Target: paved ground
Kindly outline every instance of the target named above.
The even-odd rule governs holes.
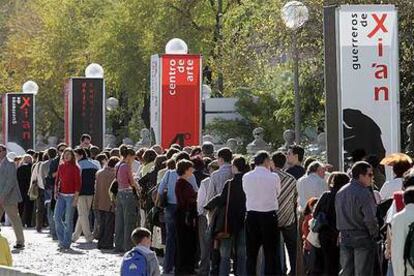
[[[26,248],[20,251],[12,250],[13,262],[14,267],[30,270],[41,275],[55,275],[100,276],[119,275],[119,271],[122,257],[121,255],[103,251],[96,249],[96,243],[88,244],[82,237],[79,242],[72,245],[72,250],[67,253],[60,252],[56,243],[48,236],[47,232],[39,234],[34,229],[25,230]],[[1,227],[1,232],[8,240],[11,247],[15,244],[15,238],[14,233],[11,227]]]

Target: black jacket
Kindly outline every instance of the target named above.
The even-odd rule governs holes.
[[[242,178],[243,174],[236,174],[233,179],[229,180],[226,182],[222,193],[216,196],[210,200],[207,204],[205,208],[209,210],[216,208],[217,216],[215,223],[214,232],[216,233],[224,231],[224,221],[228,190],[230,184],[230,192],[228,212],[227,220],[228,224],[228,232],[231,234],[235,234],[239,232],[244,226],[245,222],[246,208],[246,196],[243,190],[242,185]]]
[[[81,190],[79,194],[80,195],[94,195],[95,193],[95,185],[96,173],[98,169],[95,164],[88,159],[83,159],[78,162],[81,169],[81,175],[82,181]]]

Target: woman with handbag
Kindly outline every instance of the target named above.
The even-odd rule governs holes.
[[[240,156],[233,159],[232,164],[232,171],[234,175],[233,179],[227,181],[223,190],[223,191],[219,197],[224,201],[225,211],[225,218],[224,229],[215,236],[219,239],[220,245],[220,260],[219,275],[230,275],[230,259],[233,247],[236,254],[235,262],[236,266],[234,269],[236,275],[246,275],[246,247],[245,226],[246,204],[246,196],[243,190],[242,183],[242,178],[245,173],[249,171],[249,167],[244,157]]]
[[[177,200],[176,221],[177,245],[177,256],[175,264],[175,275],[183,275],[194,274],[194,270],[196,262],[196,246],[197,238],[196,240],[197,230],[196,226],[197,212],[197,207],[196,202],[197,198],[197,194],[188,180],[193,176],[193,162],[186,160],[182,160],[177,163],[177,173],[179,177],[176,184],[175,191]]]
[[[319,229],[315,229],[319,234],[319,239],[321,247],[321,252],[323,257],[322,268],[323,275],[338,275],[340,267],[339,260],[339,247],[337,242],[339,233],[336,226],[335,198],[338,191],[349,182],[349,178],[347,174],[340,172],[333,172],[328,179],[328,183],[330,187],[330,191],[323,193],[316,206],[314,212],[314,219],[319,220],[324,217],[323,221],[317,221],[316,224],[319,224]]]
[[[121,157],[122,155],[121,161],[116,166],[116,180],[118,184],[118,191],[116,197],[115,222],[115,252],[125,252],[130,250],[133,246],[130,236],[139,221],[139,204],[136,193],[138,187],[133,177],[132,169],[132,164],[135,159],[135,153],[133,149],[126,146],[120,146]]]

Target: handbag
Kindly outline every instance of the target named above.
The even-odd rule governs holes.
[[[226,206],[225,206],[224,231],[220,232],[216,234],[215,239],[221,240],[222,239],[226,239],[230,238],[230,234],[228,231],[228,212],[229,206],[230,190],[231,184],[229,181],[228,185],[227,194]]]
[[[118,191],[119,184],[117,180],[117,177],[120,166],[119,166],[116,171],[116,175],[114,180],[112,182],[109,189],[109,194],[112,201],[115,201]]]
[[[320,211],[315,218],[314,218],[312,223],[311,226],[312,231],[316,233],[320,233],[320,231],[324,228],[329,226],[326,213],[322,211]]]
[[[156,202],[156,206],[162,208],[163,208],[167,207],[168,203],[168,189],[166,188],[164,188],[162,192],[159,196],[157,201]],[[167,186],[169,182],[170,173],[168,170],[167,182]]]

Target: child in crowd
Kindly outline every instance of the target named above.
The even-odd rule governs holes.
[[[0,234],[0,265],[7,266],[12,266],[12,258],[9,246],[7,239]]]
[[[306,207],[304,211],[304,220],[302,226],[302,230],[303,236],[302,234],[303,246],[303,257],[305,268],[306,275],[310,275],[310,271],[314,270],[313,269],[314,261],[315,256],[311,254],[316,252],[312,252],[312,245],[307,239],[310,229],[309,223],[313,218],[313,210],[318,200],[316,197],[311,197],[308,201],[306,205]]]
[[[131,238],[134,245],[134,248],[125,254],[121,266],[121,276],[130,276],[134,275],[151,276],[156,276],[160,275],[159,264],[155,252],[150,250],[151,242],[151,233],[148,229],[139,227],[134,230],[131,235]]]

